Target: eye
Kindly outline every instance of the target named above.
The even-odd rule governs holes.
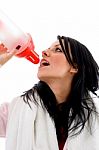
[[[55,50],[55,51],[59,52],[63,52],[62,51],[58,46]]]

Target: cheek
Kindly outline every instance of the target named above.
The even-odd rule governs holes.
[[[58,70],[62,71],[61,70],[67,71],[65,70],[70,70],[71,66],[70,65],[66,59],[67,58],[63,57],[59,58],[61,57],[54,59],[52,61],[53,66],[52,64],[53,69],[54,68],[57,68],[54,70],[58,69]]]

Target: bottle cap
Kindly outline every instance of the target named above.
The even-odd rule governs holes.
[[[29,44],[25,50],[21,51],[21,52],[16,54],[17,57],[24,57],[28,60],[34,64],[38,64],[40,60],[39,57],[39,56],[34,50],[35,47],[33,41],[31,37],[30,36],[30,40]],[[20,48],[20,44],[19,47],[18,45],[16,49],[19,49]]]

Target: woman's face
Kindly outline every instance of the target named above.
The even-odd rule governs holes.
[[[53,81],[56,79],[64,79],[65,82],[66,78],[68,78],[70,75],[71,66],[66,59],[66,58],[63,52],[60,44],[58,40],[52,44],[49,48],[42,52],[42,57],[39,68],[38,69],[38,75],[37,73],[38,78],[42,81],[49,82],[50,80]]]

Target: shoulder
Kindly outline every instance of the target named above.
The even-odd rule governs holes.
[[[28,103],[25,102],[23,98],[23,96],[17,96],[19,97],[15,97],[12,101],[9,106],[9,116],[14,113],[19,114],[23,112],[21,111],[25,112],[29,112],[28,111],[33,113],[34,115],[36,113],[38,105],[37,107],[37,105],[34,101],[32,97],[32,101],[29,101],[29,103],[31,107],[29,107]],[[39,100],[39,96],[37,95],[36,96]]]
[[[93,102],[96,108],[96,110],[99,114],[99,98],[95,98],[94,97]]]
[[[96,109],[96,112],[93,111],[93,115],[91,117],[91,129],[93,134],[97,136],[97,133],[99,133],[99,98],[94,98],[93,101],[94,104]]]

